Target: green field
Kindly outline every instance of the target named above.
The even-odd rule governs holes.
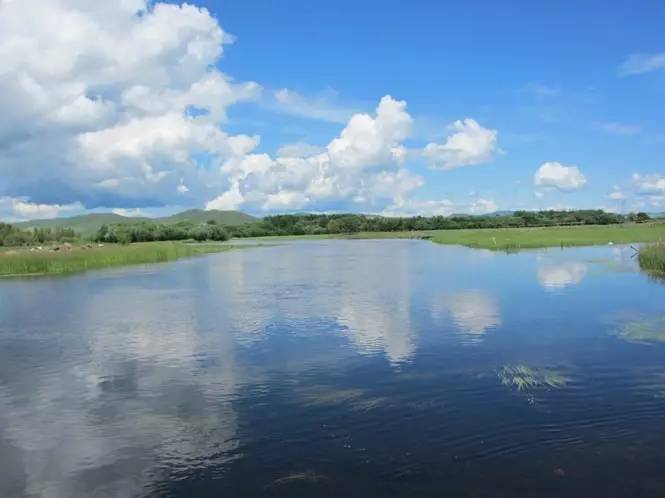
[[[468,229],[400,232],[362,232],[350,234],[308,235],[303,236],[265,237],[259,240],[269,239],[274,241],[285,240],[311,240],[335,238],[354,239],[369,239],[426,238],[436,243],[505,251],[560,246],[568,247],[575,246],[604,245],[611,243],[618,244],[665,241],[665,222],[655,223],[591,226],[489,229]]]
[[[84,246],[76,246],[68,250],[61,250],[57,252],[50,250],[41,251],[24,249],[16,250],[4,250],[0,252],[0,278],[6,277],[27,276],[58,275],[96,269],[129,265],[166,262],[181,258],[225,251],[235,248],[234,246],[218,244],[189,244],[178,242],[153,242],[128,245],[110,245],[88,248]]]
[[[513,250],[559,246],[569,247],[574,246],[604,245],[609,243],[620,244],[646,242],[665,241],[665,223],[646,223],[640,224],[534,228],[462,230],[437,231],[432,232],[432,241],[443,244],[457,244],[470,247],[497,250]]]

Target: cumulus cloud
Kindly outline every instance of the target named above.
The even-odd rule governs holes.
[[[452,133],[443,144],[431,143],[427,144],[423,152],[431,167],[435,169],[451,169],[485,163],[492,159],[497,150],[497,130],[484,128],[476,121],[472,119],[457,121],[450,126]]]
[[[665,69],[665,52],[660,53],[650,54],[643,53],[630,55],[619,68],[619,75],[623,76],[636,75]]]
[[[0,167],[4,180],[0,194],[24,198],[36,204],[67,204],[81,200],[88,208],[103,204],[110,207],[145,203],[159,206],[172,201],[181,177],[196,185],[200,192],[214,187],[196,157],[205,154],[221,160],[233,155],[232,137],[221,131],[218,126],[226,117],[226,108],[236,102],[256,98],[261,88],[254,83],[237,84],[213,67],[231,38],[207,11],[189,4],[176,5],[135,0],[119,2],[74,2],[66,0],[28,0],[0,3],[0,105],[4,111],[0,129]]]
[[[137,0],[98,2],[71,0],[24,0],[0,3],[0,107],[4,110],[0,128],[0,196],[19,200],[11,210],[19,215],[54,216],[70,208],[153,209],[168,206],[203,205],[212,208],[262,211],[307,209],[380,211],[389,206],[418,206],[431,212],[446,212],[445,201],[409,201],[412,192],[423,185],[424,179],[406,168],[408,157],[425,157],[434,168],[449,169],[490,161],[497,149],[497,131],[484,128],[471,118],[455,122],[444,144],[433,143],[411,155],[405,145],[414,124],[404,102],[385,95],[373,113],[360,113],[336,104],[330,93],[313,98],[285,89],[271,93],[255,82],[236,82],[218,68],[226,47],[235,41],[206,9],[193,5]],[[229,107],[246,100],[264,104],[269,98],[280,112],[345,124],[338,135],[323,148],[299,143],[283,147],[274,155],[255,153],[261,138],[250,134],[231,134],[225,130]],[[481,210],[491,206],[481,204],[469,210]]]
[[[638,194],[643,195],[665,195],[665,176],[658,174],[644,175],[637,173],[633,173],[632,179]]]
[[[405,102],[385,95],[379,103],[374,114],[354,114],[337,137],[330,142],[322,153],[296,155],[290,154],[273,157],[267,154],[249,154],[241,159],[232,159],[222,164],[222,173],[230,179],[230,188],[207,203],[207,209],[227,209],[248,208],[256,210],[301,209],[333,202],[347,202],[364,207],[376,206],[386,202],[403,200],[408,193],[422,185],[422,179],[402,167],[405,151],[401,143],[409,134],[413,121],[407,111]]]
[[[534,185],[538,187],[549,188],[554,188],[560,191],[567,192],[581,189],[587,183],[587,179],[577,166],[567,166],[555,161],[543,163],[536,172],[534,176]]]
[[[53,204],[42,204],[29,202],[24,199],[7,197],[0,197],[0,214],[4,213],[5,217],[18,220],[27,219],[49,219],[54,218],[63,213],[79,211],[83,210],[83,206],[78,202],[65,205]]]

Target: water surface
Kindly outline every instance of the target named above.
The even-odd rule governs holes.
[[[397,497],[665,497],[665,341],[665,285],[638,272],[629,247],[606,247],[532,251],[509,255],[409,240],[352,241],[328,240],[246,249],[167,264],[93,272],[69,277],[0,281],[0,497],[111,497],[384,496]]]

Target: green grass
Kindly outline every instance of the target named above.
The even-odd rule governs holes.
[[[218,244],[189,244],[178,242],[152,242],[129,245],[109,245],[87,249],[76,247],[69,251],[38,251],[20,250],[0,252],[0,278],[7,277],[53,275],[59,275],[96,269],[129,265],[165,262],[176,260],[180,258],[231,250],[234,246]]]
[[[665,275],[665,243],[656,243],[641,249],[639,253],[639,259],[640,267],[643,269],[659,275]]]
[[[655,223],[590,226],[522,228],[488,229],[468,229],[400,232],[364,232],[349,234],[312,235],[277,237],[265,237],[260,239],[283,240],[314,240],[334,238],[353,239],[387,239],[410,238],[427,238],[436,243],[462,245],[467,247],[509,251],[523,249],[550,247],[563,245],[564,247],[575,246],[605,245],[609,243],[621,244],[645,242],[665,241],[665,222]]]
[[[620,244],[665,240],[665,223],[650,223],[646,224],[630,224],[598,226],[551,227],[535,228],[458,230],[432,232],[432,240],[437,243],[446,244],[458,244],[470,247],[498,250],[513,250],[559,246],[567,247],[574,246],[605,245],[609,243]]]

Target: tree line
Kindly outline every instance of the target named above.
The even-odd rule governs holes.
[[[188,240],[205,241],[224,241],[232,237],[254,237],[288,235],[307,235],[373,232],[417,231],[463,229],[537,227],[583,225],[603,225],[647,221],[651,218],[646,213],[617,214],[596,210],[550,211],[517,211],[513,213],[478,216],[463,215],[423,217],[387,217],[358,214],[297,214],[269,216],[251,223],[237,226],[222,226],[212,220],[199,224],[188,222],[180,222],[176,224],[166,224],[144,221],[102,225],[92,238],[93,241],[103,243],[124,243]],[[22,230],[10,224],[0,222],[0,246],[22,246],[61,242],[73,242],[81,238],[72,228],[39,228]]]
[[[0,222],[0,246],[12,247],[37,245],[58,242],[76,242],[80,237],[72,228],[39,228],[22,230],[12,224]]]
[[[619,224],[627,221],[642,222],[650,220],[649,216],[644,213],[625,215],[610,213],[599,210],[551,211],[518,211],[509,214],[476,216],[464,215],[421,217],[387,217],[357,214],[301,214],[268,216],[256,222],[234,227],[226,227],[232,237],[255,237],[275,235],[307,235],[370,232],[416,231],[463,229],[538,227],[582,225],[598,225]]]
[[[180,222],[176,224],[164,224],[144,221],[132,223],[113,224],[101,226],[94,237],[94,241],[108,243],[119,243],[123,244],[141,242],[190,240],[201,241],[224,241],[229,239],[229,234],[225,228],[219,225],[214,220],[210,220],[205,223],[195,224],[188,222]]]

